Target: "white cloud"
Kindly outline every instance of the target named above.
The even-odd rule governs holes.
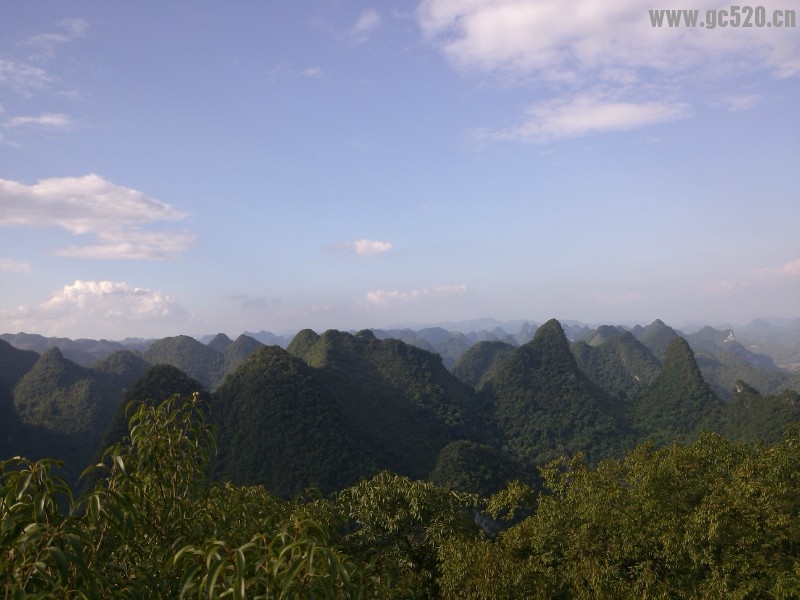
[[[308,67],[301,72],[305,76],[313,78],[319,78],[323,76],[323,70],[319,67]]]
[[[89,26],[88,22],[82,19],[72,18],[67,18],[60,21],[58,24],[62,31],[36,34],[24,40],[21,45],[34,47],[39,49],[42,55],[34,58],[41,59],[52,57],[56,45],[67,43],[84,36]]]
[[[50,335],[73,335],[106,337],[116,334],[123,335],[127,332],[136,331],[143,335],[148,335],[166,324],[175,325],[186,322],[189,316],[185,308],[168,296],[160,292],[131,286],[123,282],[77,280],[72,284],[66,285],[49,299],[36,307],[21,306],[14,309],[0,311],[0,323],[5,328],[27,331],[35,331]]]
[[[731,112],[738,112],[751,109],[758,105],[762,100],[760,96],[756,94],[746,94],[744,95],[735,95],[725,98],[724,103]]]
[[[495,130],[487,129],[476,130],[474,133],[477,138],[499,141],[515,141],[533,143],[544,143],[555,139],[568,138],[609,131],[622,131],[642,126],[671,121],[689,116],[691,110],[689,106],[682,103],[646,102],[638,103],[609,100],[596,95],[585,94],[571,98],[566,98],[535,104],[528,108],[521,123],[508,128]]]
[[[70,128],[73,124],[72,119],[66,115],[58,113],[48,113],[36,116],[15,116],[1,125],[6,128],[14,128],[26,126],[37,126],[51,128]]]
[[[378,306],[384,306],[396,303],[416,301],[426,298],[436,298],[466,293],[467,287],[465,284],[461,283],[459,284],[445,285],[432,288],[427,288],[413,289],[409,291],[388,290],[377,290],[368,292],[366,298],[369,303]]]
[[[354,31],[359,33],[368,32],[373,30],[380,26],[382,20],[380,15],[375,9],[365,9],[359,16],[359,17],[353,28]]]
[[[26,272],[30,271],[30,266],[28,263],[11,259],[6,259],[0,258],[0,272]]]
[[[54,178],[42,180],[33,185],[27,185],[14,181],[0,179],[0,226],[10,227],[19,226],[39,228],[58,227],[77,235],[91,235],[99,240],[100,244],[76,245],[58,251],[60,255],[85,258],[124,259],[172,259],[190,247],[194,236],[186,231],[149,231],[142,228],[158,222],[183,220],[187,215],[167,204],[151,198],[137,190],[116,185],[94,174],[81,177]]]
[[[195,236],[190,232],[184,230],[147,232],[132,227],[121,234],[125,239],[120,239],[120,233],[100,232],[96,234],[101,243],[93,246],[81,246],[73,245],[57,251],[57,255],[67,257],[87,259],[118,260],[122,259],[155,260],[167,260],[175,258],[192,246]]]
[[[438,45],[449,59],[459,67],[491,71],[502,70],[530,73],[562,81],[564,72],[585,76],[591,72],[609,76],[609,69],[638,70],[644,68],[673,72],[708,63],[729,63],[740,61],[754,69],[766,67],[781,77],[799,68],[800,44],[792,28],[719,28],[712,30],[696,27],[652,27],[648,5],[638,0],[622,0],[612,3],[599,3],[593,0],[423,0],[417,13],[419,23],[427,38]],[[670,3],[669,9],[697,9],[697,3],[687,0],[676,0]],[[706,9],[729,7],[723,0],[704,5],[697,20],[704,21]],[[792,0],[775,0],[769,9],[796,9]]]
[[[51,80],[45,69],[16,60],[0,58],[0,83],[9,87],[19,93],[28,94],[31,90],[43,87],[48,84]]]
[[[764,276],[771,278],[782,279],[800,277],[800,259],[789,261],[778,267],[766,267],[759,270],[758,274]]]
[[[389,251],[392,247],[391,242],[379,241],[362,239],[360,240],[348,241],[333,245],[330,249],[338,251],[350,251],[359,256],[365,256],[381,254]]]
[[[783,281],[800,278],[800,257],[776,267],[762,267],[751,272],[741,279],[722,279],[706,282],[703,286],[703,293],[711,295],[720,295],[729,294],[750,288],[760,290],[760,293],[773,293],[764,291],[764,286],[770,287],[782,285]]]
[[[42,33],[27,38],[20,43],[21,46],[33,47],[38,50],[39,54],[23,59],[16,57],[8,57],[0,58],[0,84],[5,85],[17,92],[28,96],[32,91],[46,86],[52,82],[52,78],[41,64],[46,62],[53,57],[57,45],[67,43],[84,36],[89,24],[83,19],[63,19],[58,24],[61,31]]]
[[[382,19],[379,13],[373,9],[365,9],[360,14],[357,20],[348,33],[348,37],[354,42],[358,43],[362,43],[368,40],[371,33],[375,30],[380,27],[382,23]]]
[[[55,32],[44,32],[28,37],[16,45],[23,48],[33,48],[33,54],[24,57],[14,56],[0,57],[0,88],[5,87],[27,98],[31,97],[37,92],[51,88],[54,81],[59,81],[58,76],[51,76],[46,67],[56,53],[57,46],[65,44],[84,36],[89,25],[86,20],[75,18],[66,18],[57,23],[59,30]],[[38,115],[17,115],[6,120],[0,127],[9,129],[31,126],[64,129],[73,126],[73,120],[65,114],[50,112]],[[66,93],[73,97],[80,97],[80,93],[75,89]],[[16,143],[5,141],[0,136],[0,143],[17,147]]]
[[[480,129],[485,138],[535,143],[553,139],[643,126],[687,116],[690,111],[684,99],[692,91],[715,94],[743,78],[766,72],[776,78],[800,74],[800,39],[793,28],[746,28],[652,27],[647,5],[635,0],[600,3],[595,0],[421,0],[416,17],[426,39],[440,50],[447,60],[462,72],[497,78],[505,85],[536,85],[538,97],[551,96],[531,106],[520,125],[506,129]],[[733,111],[752,107],[758,100],[756,93],[734,98],[727,105]],[[697,3],[690,0],[674,0],[668,8],[676,10],[697,10]],[[698,22],[704,20],[706,9],[730,8],[723,0],[714,0],[699,11]],[[768,10],[796,8],[791,0],[776,0]],[[585,101],[599,95],[602,100]]]
[[[184,312],[169,297],[149,289],[132,287],[123,282],[101,281],[86,281],[76,280],[73,284],[67,285],[58,293],[40,306],[46,311],[70,313],[76,311],[103,317],[117,317],[124,314],[133,317],[146,316],[165,317],[174,316],[176,312]]]

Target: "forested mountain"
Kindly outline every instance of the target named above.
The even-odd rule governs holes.
[[[13,391],[14,405],[20,420],[30,434],[31,444],[26,450],[35,456],[54,456],[60,458],[69,458],[68,472],[72,477],[88,464],[100,443],[122,393],[123,387],[118,379],[105,373],[83,367],[65,358],[57,348],[51,348],[43,353],[34,365],[17,384]]]
[[[220,382],[224,374],[224,358],[221,353],[200,342],[189,336],[182,335],[162,339],[156,342],[143,354],[143,358],[150,364],[166,364],[174,366],[201,383],[205,388],[210,389]]]
[[[584,453],[591,462],[620,454],[641,440],[692,442],[703,428],[721,431],[734,440],[777,440],[786,424],[798,417],[797,396],[800,374],[783,371],[737,339],[732,331],[706,328],[685,336],[659,321],[630,330],[619,326],[588,327],[574,323],[564,328],[554,319],[537,328],[526,323],[518,335],[496,340],[504,332],[498,328],[465,334],[432,327],[401,341],[383,332],[300,331],[285,351],[243,334],[234,340],[224,334],[207,337],[207,345],[185,335],[152,342],[146,351],[116,350],[87,368],[70,361],[60,350],[51,348],[41,355],[0,342],[0,456],[18,453],[67,459],[73,476],[95,457],[99,447],[119,439],[127,424],[124,408],[128,400],[145,399],[155,403],[177,392],[186,397],[199,390],[212,408],[210,420],[218,426],[220,454],[211,462],[217,476],[245,484],[265,484],[282,495],[295,494],[310,484],[333,491],[383,469],[415,478],[431,478],[463,490],[485,492],[510,477],[531,480],[534,467],[562,454]],[[460,352],[471,343],[450,372],[436,346]],[[53,338],[16,336],[20,340],[52,343]],[[532,334],[533,338],[520,346],[518,340]]]
[[[206,345],[188,336],[180,336],[165,338],[156,342],[142,355],[149,364],[169,364],[181,370],[198,381],[207,389],[212,390],[217,388],[228,374],[234,371],[239,364],[252,352],[263,344],[244,334],[233,341],[224,334],[218,334]]]
[[[243,334],[256,340],[265,345],[277,345],[283,348],[286,348],[293,338],[293,335],[277,335],[268,331],[262,330],[258,332],[250,332],[248,331]]]
[[[161,364],[150,366],[144,363],[145,367],[139,377],[126,389],[116,405],[108,426],[104,433],[104,439],[100,447],[104,448],[121,441],[128,430],[128,421],[129,415],[127,411],[129,403],[142,400],[150,405],[155,405],[176,394],[186,398],[192,397],[197,391],[205,401],[209,400],[201,383],[171,365]]]
[[[117,379],[117,384],[123,388],[127,388],[137,381],[151,365],[139,355],[127,350],[120,350],[95,363],[91,368],[95,371],[106,374]]]
[[[738,330],[738,339],[750,350],[757,353],[769,355],[781,368],[793,371],[800,371],[800,317],[790,321],[771,322],[763,319],[756,319],[748,325]]]
[[[57,348],[51,348],[41,355],[31,369],[15,386],[14,397],[17,412],[25,423],[37,425],[69,435],[77,434],[91,436],[108,425],[115,406],[109,399],[115,397],[121,390],[101,373],[80,366],[65,358]]]
[[[585,334],[582,339],[575,341],[583,341],[592,346],[599,346],[610,340],[618,337],[622,335],[627,331],[623,328],[618,326],[603,325]]]
[[[685,336],[695,353],[697,361],[706,380],[718,396],[727,401],[732,397],[737,381],[744,381],[766,394],[777,394],[788,389],[800,389],[800,371],[790,372],[778,367],[771,357],[756,352],[740,343],[732,330],[717,330],[710,327],[705,327],[698,332]]]
[[[662,368],[652,385],[639,397],[635,410],[635,424],[638,431],[647,438],[652,439],[661,444],[667,444],[674,440],[683,443],[691,441],[704,429],[712,429],[721,416],[723,405],[704,380],[688,343],[682,337],[675,337],[665,349]]]
[[[509,353],[485,383],[482,394],[492,400],[494,418],[504,437],[503,448],[520,460],[541,464],[564,453],[584,452],[591,461],[613,455],[627,448],[630,442],[625,438],[629,427],[626,410],[621,401],[606,393],[579,370],[563,330],[558,321],[552,319],[537,329],[533,340]]]
[[[13,394],[5,383],[0,382],[0,460],[17,454],[21,455],[30,453],[30,441],[27,428],[20,420],[14,405]]]
[[[776,369],[766,369],[754,366],[742,358],[738,353],[722,351],[715,354],[701,351],[697,353],[697,361],[707,382],[723,400],[731,400],[737,381],[742,380],[767,394],[776,394],[788,389],[800,390],[800,372],[788,372]]]
[[[527,482],[533,484],[538,482],[536,470],[531,464],[516,460],[496,447],[468,440],[458,440],[450,443],[441,450],[429,478],[433,482],[444,487],[487,497],[503,488],[509,482],[514,480]]]
[[[382,466],[415,477],[426,477],[432,468],[439,450],[451,441],[459,439],[487,440],[491,436],[491,428],[487,428],[483,411],[473,389],[460,382],[446,370],[439,356],[393,339],[378,340],[370,331],[364,331],[355,335],[331,330],[320,336],[308,329],[297,334],[288,348],[290,352],[318,369],[327,387],[341,399],[339,405],[345,417],[382,459]]]
[[[690,345],[695,353],[705,352],[714,355],[721,353],[734,355],[739,358],[741,362],[757,368],[769,370],[779,370],[771,357],[765,355],[754,353],[736,340],[733,330],[718,330],[707,326],[694,333],[683,336]]]
[[[663,361],[665,356],[666,349],[669,344],[674,338],[679,337],[678,333],[659,319],[657,319],[646,328],[638,325],[631,330],[632,334],[649,349],[658,360]]]
[[[659,362],[648,348],[634,337],[630,332],[613,329],[613,333],[599,330],[588,342],[584,341],[573,342],[570,347],[579,369],[606,392],[611,395],[623,399],[637,399],[654,381],[661,367]]]
[[[219,333],[206,343],[207,346],[218,353],[222,353],[227,347],[233,343],[233,341],[230,337],[223,333]],[[201,344],[203,341],[201,338]]]
[[[0,383],[4,384],[8,389],[13,389],[19,381],[33,366],[39,358],[39,355],[33,351],[19,349],[4,340],[0,340]]]
[[[432,327],[419,330],[404,329],[400,330],[389,330],[373,329],[373,334],[380,339],[390,338],[399,340],[422,349],[437,353],[442,357],[444,366],[451,369],[472,346],[483,341],[502,341],[516,345],[518,341],[515,337],[508,334],[501,328],[497,327],[490,331],[484,330],[465,333],[458,331],[449,331],[440,327]],[[527,328],[523,327],[523,331],[527,331]]]
[[[514,350],[515,346],[505,342],[495,341],[483,341],[476,344],[465,353],[453,368],[453,373],[458,379],[480,391],[483,387],[487,379],[492,377],[496,369],[506,357],[510,353]]]
[[[741,380],[735,384],[734,394],[722,415],[719,425],[715,429],[730,439],[752,443],[759,442],[770,444],[777,442],[782,436],[787,424],[800,421],[800,394],[794,390],[788,390],[775,394],[763,395],[756,389]]]
[[[106,598],[404,598],[499,600],[511,598],[797,598],[800,594],[800,487],[800,428],[792,426],[775,445],[737,444],[711,433],[688,445],[639,445],[625,456],[592,467],[576,456],[544,467],[535,489],[513,481],[490,498],[452,492],[449,488],[384,472],[327,496],[305,494],[291,501],[279,499],[262,486],[240,486],[208,479],[205,469],[215,437],[202,401],[196,395],[136,406],[125,441],[110,447],[85,490],[79,492],[53,478],[50,463],[13,459],[0,464],[1,584],[5,597],[80,598],[99,600]],[[447,486],[472,461],[492,466],[487,473],[477,469],[462,486],[494,488],[493,476],[505,473],[505,458],[494,449],[469,442],[453,442],[437,464],[435,478]],[[257,362],[269,356],[301,366],[301,361],[266,347],[245,362]]]
[[[240,484],[260,484],[280,495],[292,495],[314,485],[327,492],[355,483],[360,477],[376,473],[378,466],[373,441],[363,434],[346,412],[342,403],[360,400],[337,394],[317,370],[279,347],[267,346],[260,348],[244,361],[215,393],[212,402],[212,418],[217,427],[218,453],[212,464],[214,476]]]
[[[248,356],[264,344],[249,336],[242,334],[229,344],[228,343],[222,352],[224,362],[223,371],[226,375],[233,372]]]
[[[130,350],[142,350],[147,347],[148,343],[144,341],[123,343],[105,340],[80,339],[76,340],[65,338],[45,337],[37,334],[17,333],[18,334],[0,334],[0,339],[8,342],[18,349],[31,350],[40,355],[50,348],[58,348],[65,357],[81,366],[90,367],[97,361],[106,357],[114,352],[125,349]]]

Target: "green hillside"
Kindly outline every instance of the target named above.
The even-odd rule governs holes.
[[[248,356],[262,346],[263,344],[257,340],[249,336],[243,334],[229,344],[228,343],[222,351],[224,362],[223,371],[225,375],[232,373]]]
[[[509,343],[497,341],[480,341],[463,354],[452,370],[453,375],[461,381],[479,391],[483,388],[485,381],[493,375],[495,370],[515,347]]]
[[[512,480],[527,480],[533,482],[536,478],[533,468],[526,468],[519,462],[494,447],[467,440],[459,440],[444,446],[438,456],[434,468],[428,478],[432,482],[449,489],[476,494],[482,497],[487,497],[503,488]]]
[[[668,326],[659,319],[657,319],[647,327],[638,326],[631,330],[631,333],[649,349],[658,360],[663,361],[664,359],[667,347],[671,341],[680,335],[674,329]]]
[[[39,358],[39,354],[30,350],[20,350],[4,340],[0,339],[0,382],[12,390],[22,378],[35,364]]]
[[[208,347],[221,354],[227,347],[234,342],[226,334],[222,333],[218,333],[207,343]]]
[[[220,353],[188,336],[182,335],[162,339],[152,345],[143,355],[144,359],[151,364],[166,364],[174,366],[201,383],[207,389],[213,389],[221,380],[224,374],[224,358]]]
[[[775,394],[764,395],[743,381],[738,381],[735,386],[733,396],[721,415],[718,431],[730,439],[752,443],[757,442],[772,444],[781,439],[788,424],[800,421],[800,395],[797,391],[789,390]]]
[[[0,460],[17,455],[30,455],[30,443],[29,430],[21,421],[17,413],[14,403],[12,392],[4,383],[0,382]]]
[[[107,426],[116,406],[115,397],[119,390],[102,374],[78,365],[65,358],[56,347],[46,351],[14,388],[14,400],[17,411],[23,422],[69,435],[93,437]]]
[[[457,380],[444,366],[440,356],[394,339],[379,340],[369,331],[352,334],[331,330],[321,336],[301,331],[287,350],[321,370],[331,389],[336,391],[347,419],[389,460],[397,472],[423,478],[429,473],[440,449],[451,441],[459,439],[487,440],[493,433],[486,427],[483,409],[473,389]]]
[[[96,362],[91,368],[96,372],[105,374],[116,379],[118,384],[125,388],[131,385],[139,379],[151,365],[142,358],[140,354],[132,352],[128,350],[120,350],[113,353],[107,357]]]
[[[108,427],[104,432],[101,447],[105,448],[113,444],[120,442],[128,430],[128,420],[129,416],[126,411],[128,404],[135,401],[144,402],[151,405],[156,405],[176,394],[189,398],[196,392],[201,393],[205,392],[202,384],[171,365],[161,365],[147,366],[137,379],[129,385],[117,403]],[[204,399],[208,400],[207,394],[202,394]]]
[[[210,419],[219,429],[220,454],[212,460],[215,476],[246,484],[266,484],[282,495],[291,495],[312,484],[331,492],[383,469],[417,479],[429,478],[460,490],[485,492],[513,477],[531,479],[530,470],[556,457],[583,452],[592,465],[607,457],[617,457],[636,443],[650,438],[660,445],[694,440],[703,428],[719,431],[737,441],[776,441],[789,423],[797,419],[798,374],[780,371],[734,340],[732,331],[706,328],[689,337],[702,349],[695,354],[686,340],[661,321],[629,331],[621,327],[603,326],[593,329],[572,324],[569,330],[583,338],[570,344],[560,322],[552,320],[537,328],[532,339],[521,347],[494,339],[502,330],[463,334],[433,327],[422,331],[417,341],[423,345],[460,348],[480,338],[449,371],[441,355],[393,338],[379,339],[368,329],[355,334],[332,330],[320,335],[308,329],[298,333],[285,351],[244,334],[233,340],[220,333],[205,345],[185,335],[149,343],[148,351],[117,350],[87,368],[76,364],[55,347],[40,355],[0,343],[0,457],[21,453],[67,460],[71,478],[97,457],[98,447],[118,441],[127,427],[126,402],[133,400],[159,401],[176,393],[186,398],[199,391],[212,408]],[[18,334],[13,338],[42,345],[55,339]],[[79,348],[109,348],[110,344],[79,339]]]
[[[624,405],[594,384],[579,370],[559,322],[552,319],[538,328],[533,340],[508,354],[484,387],[484,393],[493,400],[494,418],[505,438],[503,448],[520,460],[541,464],[564,453],[584,452],[591,461],[620,453],[628,444],[627,436],[628,424]]]
[[[317,370],[277,346],[263,346],[249,356],[212,396],[212,419],[217,428],[218,453],[212,464],[215,477],[241,485],[261,484],[279,495],[290,496],[310,486],[315,486],[326,492],[341,488],[377,471],[377,463],[369,444],[358,434],[357,429],[347,418],[334,391],[325,385]]]
[[[766,394],[776,394],[787,389],[800,390],[800,372],[789,372],[780,370],[765,368],[754,365],[738,352],[726,350],[718,350],[714,353],[701,351],[697,353],[697,361],[706,380],[718,395],[725,400],[731,400],[737,381],[745,381]]]
[[[668,345],[664,353],[663,367],[652,385],[642,395],[636,404],[635,423],[639,435],[653,440],[660,444],[667,444],[677,441],[682,443],[692,441],[704,429],[713,429],[721,414],[723,406],[722,402],[712,391],[704,379],[688,343],[682,338],[676,337]]]
[[[66,477],[74,479],[91,460],[96,452],[122,395],[123,386],[119,380],[111,375],[80,366],[65,358],[57,348],[52,348],[44,353],[13,389],[14,407],[30,436],[29,453],[35,457],[49,456],[66,461]]]
[[[647,347],[636,339],[630,332],[624,331],[611,335],[601,333],[592,337],[590,342],[580,341],[572,343],[570,347],[580,370],[607,393],[621,399],[636,399],[653,383],[662,366]]]

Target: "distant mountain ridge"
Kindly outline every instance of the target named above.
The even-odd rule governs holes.
[[[284,348],[243,334],[233,339],[222,333],[207,337],[205,343],[185,335],[150,341],[143,350],[117,349],[87,367],[70,360],[56,345],[38,354],[0,339],[0,458],[21,453],[34,457],[52,456],[66,460],[70,478],[97,456],[100,446],[124,432],[126,402],[139,399],[155,402],[175,392],[186,395],[198,391],[207,399],[218,434],[219,453],[211,463],[215,476],[242,484],[262,484],[282,495],[293,495],[309,484],[331,492],[385,468],[415,478],[431,478],[484,493],[507,478],[531,478],[534,466],[563,454],[584,453],[591,462],[619,455],[646,438],[661,444],[694,439],[704,427],[737,439],[775,441],[787,423],[800,418],[800,374],[780,369],[772,358],[756,353],[734,330],[703,328],[686,335],[659,320],[639,327],[568,325],[552,320],[540,325],[523,324],[515,336],[500,330],[463,333],[433,327],[415,331],[364,330],[357,332],[302,330]],[[46,345],[54,340],[16,335],[16,339]]]
[[[696,348],[697,344],[732,335],[740,347],[750,353],[745,357],[751,363],[762,368],[771,368],[770,363],[778,370],[800,371],[800,318],[790,320],[755,319],[747,325],[732,329],[728,324],[719,330],[706,325],[694,325],[685,334],[657,319],[649,325],[590,325],[577,321],[559,320],[569,342],[589,341],[588,336],[607,336],[613,331],[629,331],[638,339],[644,335],[657,356],[663,353],[664,348],[675,334],[685,338]],[[427,324],[404,324],[389,328],[371,328],[376,337],[383,339],[391,337],[440,354],[450,369],[464,352],[480,341],[504,341],[518,346],[531,340],[539,321],[522,319],[506,321],[490,318],[478,319]],[[51,347],[58,347],[64,356],[83,366],[92,366],[96,361],[122,349],[143,353],[160,339],[127,338],[119,341],[46,337],[38,334],[18,333],[2,333],[0,339],[19,349],[32,350],[40,354]],[[264,329],[258,332],[247,331],[242,334],[266,345],[277,345],[286,349],[296,334],[277,335]],[[222,332],[195,338],[199,342],[218,350],[217,345],[232,339]],[[657,340],[659,333],[664,339]]]

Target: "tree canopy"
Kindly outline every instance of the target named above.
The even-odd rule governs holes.
[[[544,486],[540,493],[515,481],[488,499],[384,471],[328,497],[309,491],[289,502],[261,487],[209,481],[206,468],[215,446],[214,431],[200,395],[172,396],[161,403],[131,402],[128,435],[105,451],[91,489],[76,496],[70,486],[53,474],[54,462],[15,458],[0,463],[0,589],[6,598],[444,598],[504,599],[509,598],[796,598],[800,592],[800,425],[789,428],[774,446],[740,444],[706,433],[691,445],[640,445],[622,459],[604,460],[593,468],[579,456],[553,461],[541,470]],[[497,534],[481,530],[471,517],[477,509],[513,523]]]

